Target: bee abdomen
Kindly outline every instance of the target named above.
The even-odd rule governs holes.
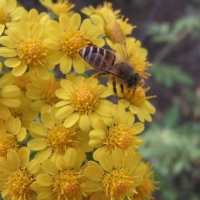
[[[84,59],[85,60],[88,61],[89,60],[91,64],[97,64],[97,61],[96,60],[99,54],[101,56],[103,60],[105,60],[112,65],[114,64],[116,58],[115,54],[114,54],[111,52],[105,49],[96,47],[94,46],[89,46],[91,47],[86,47],[80,51],[79,52],[79,53]],[[86,59],[87,57],[87,60]]]

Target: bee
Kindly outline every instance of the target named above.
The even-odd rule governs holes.
[[[133,67],[128,61],[128,53],[127,51],[125,38],[121,29],[119,25],[116,21],[114,21],[112,27],[113,32],[116,45],[118,51],[117,52],[122,56],[123,60],[116,62],[116,56],[115,52],[103,48],[99,48],[95,46],[91,46],[83,48],[79,53],[82,58],[90,65],[101,72],[97,73],[96,77],[112,74],[113,86],[113,91],[117,97],[116,80],[119,84],[120,82],[121,91],[124,92],[124,86],[125,86],[129,89],[133,89],[133,92],[140,83],[141,82],[141,78],[139,74],[135,72],[134,68]]]

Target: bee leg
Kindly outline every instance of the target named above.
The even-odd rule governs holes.
[[[124,88],[123,84],[120,84],[121,92],[124,93]]]
[[[113,81],[113,91],[116,96],[117,98],[118,96],[117,95],[116,82],[114,78],[115,77],[112,77]]]
[[[93,77],[98,78],[102,76],[108,75],[110,73],[104,72],[97,72],[99,73],[95,73],[93,76]]]

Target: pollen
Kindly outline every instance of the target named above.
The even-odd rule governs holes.
[[[111,199],[114,199],[115,196],[119,197],[120,195],[124,195],[130,187],[131,184],[133,184],[133,181],[131,181],[131,177],[129,173],[124,169],[114,169],[113,171],[105,175],[105,176],[102,182],[105,189],[105,192],[107,197],[111,197]]]
[[[72,148],[76,147],[79,142],[79,138],[77,135],[76,131],[75,131],[71,128],[66,128],[62,125],[57,125],[59,126],[55,126],[50,129],[49,132],[47,139],[47,142],[48,146],[52,148],[55,152],[64,153],[68,148]]]
[[[61,51],[65,53],[66,53],[66,55],[73,57],[78,57],[79,55],[79,53],[78,52],[85,47],[90,43],[88,39],[83,36],[83,32],[80,30],[73,30],[70,28],[69,28],[62,34],[61,41]]]
[[[59,13],[66,13],[70,11],[74,6],[75,8],[75,5],[74,4],[70,4],[68,0],[63,0],[65,1],[61,0],[58,0],[58,2],[54,4],[53,5],[54,9]]]
[[[0,135],[0,157],[4,157],[6,156],[9,149],[13,149],[17,151],[19,150],[19,145],[16,139],[16,137],[8,133],[3,133],[1,134]]]
[[[110,128],[108,134],[108,139],[107,144],[108,142],[108,148],[112,149],[112,150],[116,148],[122,148],[120,149],[125,150],[131,146],[132,142],[132,136],[128,126],[126,125],[117,125]]]
[[[0,24],[4,24],[4,25],[8,22],[10,18],[8,13],[2,8],[0,8]]]
[[[23,63],[33,67],[40,66],[44,66],[47,62],[47,54],[48,52],[45,46],[42,42],[41,40],[34,36],[30,36],[32,37],[25,39],[24,37],[21,42],[18,46],[17,49],[19,58],[21,59]]]
[[[87,113],[85,114],[89,114],[97,108],[98,104],[98,97],[96,93],[90,88],[86,86],[84,86],[82,87],[77,89],[71,94],[70,98],[72,107],[77,111],[82,114]]]
[[[15,83],[14,84],[20,88],[22,92],[26,92],[26,85],[31,82],[30,78],[25,74],[22,75],[17,77],[16,78]]]
[[[34,180],[33,176],[25,169],[20,169],[11,173],[4,187],[6,189],[9,191],[12,200],[13,199],[24,199],[31,200],[32,198],[32,192],[33,192],[30,187]]]
[[[60,88],[60,83],[57,81],[52,81],[54,82],[47,81],[45,85],[44,83],[41,87],[41,90],[42,98],[45,102],[46,103],[52,105],[53,105],[59,101],[59,98],[55,95],[55,91]]]
[[[63,171],[58,175],[54,177],[53,192],[55,192],[57,197],[57,199],[74,199],[73,196],[77,194],[80,190],[80,188],[82,181],[82,175],[79,173],[73,170],[66,170],[64,171]]]

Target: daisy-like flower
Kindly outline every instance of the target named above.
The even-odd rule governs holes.
[[[36,122],[32,122],[30,125],[30,134],[33,138],[33,139],[29,141],[27,145],[31,150],[38,151],[35,156],[34,158],[41,162],[45,159],[49,158],[51,160],[55,161],[59,156],[63,156],[65,154],[66,150],[70,148],[81,149],[85,151],[86,152],[92,151],[93,148],[89,147],[88,142],[88,132],[84,132],[82,131],[76,126],[71,127],[67,128],[63,126],[62,121],[55,118],[55,113],[57,109],[52,107],[51,112],[47,112],[43,113],[42,117],[42,121],[43,123]]]
[[[94,130],[91,131],[89,135],[91,139],[88,144],[92,146],[93,147],[98,147],[96,151],[94,152],[93,156],[95,160],[98,160],[99,156],[104,152],[109,153],[111,153],[114,149],[119,148],[125,151],[130,147],[133,147],[133,149],[137,149],[142,143],[142,139],[136,135],[140,133],[144,130],[144,124],[140,122],[134,123],[134,116],[131,112],[126,112],[124,108],[122,106],[118,105],[114,105],[112,108],[112,115],[113,121],[111,122],[107,125],[105,121],[104,120],[99,118],[95,120],[94,125]]]
[[[24,21],[20,21],[17,25],[6,30],[6,36],[2,36],[0,39],[0,43],[5,46],[0,48],[0,56],[8,58],[5,62],[5,66],[12,68],[12,72],[14,76],[20,76],[25,73],[28,69],[31,77],[36,80],[40,78],[43,79],[48,79],[49,75],[48,70],[54,68],[54,64],[49,61],[50,52],[52,52],[47,48],[48,44],[43,41],[47,36],[44,29],[42,25],[38,23],[31,29],[28,22]]]
[[[51,11],[54,15],[58,16],[63,13],[64,13],[70,16],[72,15],[73,11],[71,11],[75,6],[76,5],[68,2],[70,1],[66,0],[57,0],[57,2],[55,3],[51,0],[39,0],[40,3]]]
[[[21,95],[21,106],[17,108],[9,108],[10,114],[11,115],[16,118],[19,118],[21,122],[22,127],[26,127],[24,128],[29,129],[30,123],[36,119],[38,115],[38,113],[37,111],[33,111],[31,108],[32,101],[25,96],[23,95]]]
[[[99,158],[99,164],[93,161],[90,161],[87,163],[83,173],[88,180],[84,184],[83,192],[88,195],[92,195],[90,199],[107,200],[113,200],[130,199],[133,195],[137,193],[136,188],[138,186],[142,183],[144,174],[147,168],[145,164],[138,164],[141,159],[141,155],[134,152],[133,148],[130,148],[125,152],[118,148],[117,148],[110,155],[103,152]]]
[[[27,132],[25,128],[23,127],[21,127],[21,120],[20,122],[19,118],[14,118],[13,116],[9,116],[6,121],[4,121],[0,119],[0,157],[5,157],[7,153],[10,149],[13,149],[17,151],[20,149],[20,142],[24,141],[27,137]]]
[[[133,198],[131,199],[136,200],[154,200],[154,197],[152,196],[153,192],[156,192],[154,191],[160,189],[154,185],[160,184],[159,183],[159,181],[155,181],[154,178],[154,174],[152,170],[151,169],[151,165],[152,164],[148,163],[146,164],[147,168],[146,174],[145,172],[143,179],[144,177],[142,184],[137,187],[136,186],[137,194],[134,194]]]
[[[49,78],[46,80],[44,80],[40,79],[36,81],[32,81],[32,83],[28,83],[26,87],[27,90],[26,95],[29,98],[34,101],[31,106],[32,109],[36,111],[37,111],[41,110],[43,113],[46,108],[47,107],[51,107],[55,105],[60,99],[55,95],[56,90],[60,88],[60,81],[55,78],[55,74],[53,73],[48,72],[49,76],[48,74]]]
[[[6,106],[15,108],[20,106],[21,104],[21,102],[19,96],[21,92],[19,87],[13,85],[15,80],[14,77],[10,74],[6,74],[0,78],[0,108],[5,109]],[[3,117],[1,115],[4,115],[3,111],[0,115],[0,119],[1,118]]]
[[[155,107],[148,101],[148,99],[156,97],[157,96],[146,96],[146,92],[150,89],[150,87],[146,88],[146,89],[139,86],[133,89],[134,90],[130,89],[124,88],[124,97],[119,100],[118,103],[126,108],[128,107],[128,109],[132,112],[130,113],[136,114],[140,121],[143,122],[146,120],[150,122],[152,121],[152,118],[150,114],[154,114],[156,111]]]
[[[56,51],[51,57],[49,61],[56,62],[56,64],[60,63],[60,68],[63,74],[67,74],[71,69],[73,65],[75,71],[80,74],[84,73],[86,64],[83,60],[79,54],[79,51],[85,47],[92,44],[100,47],[104,45],[104,39],[98,38],[102,33],[101,29],[93,24],[90,19],[85,19],[81,24],[81,17],[77,12],[70,17],[65,14],[61,14],[59,18],[59,22],[53,21],[50,24],[50,28],[48,29],[49,37],[47,41],[49,43],[49,47]]]
[[[98,6],[96,9],[91,6],[82,9],[82,12],[91,18],[92,22],[97,25],[100,26],[105,36],[109,38],[112,42],[115,42],[115,40],[113,36],[116,36],[116,33],[113,33],[112,29],[111,31],[111,25],[113,21],[117,21],[118,25],[119,24],[122,31],[125,37],[128,33],[129,35],[135,27],[130,24],[126,23],[128,22],[128,18],[127,18],[124,20],[119,13],[120,13],[120,10],[117,10],[113,11],[112,7],[112,3],[108,2],[104,2],[104,5],[102,6]]]
[[[110,107],[113,104],[104,98],[110,95],[106,89],[106,87],[98,83],[98,79],[91,77],[87,79],[82,76],[78,76],[74,78],[73,76],[74,80],[61,80],[62,89],[58,89],[55,94],[62,100],[56,104],[56,107],[60,107],[57,113],[56,112],[56,117],[64,120],[64,125],[66,128],[70,127],[78,122],[80,129],[85,131],[89,131],[91,126],[92,126],[93,122],[96,117],[103,117],[107,118],[111,117],[111,111]]]
[[[31,185],[35,180],[36,175],[40,172],[40,165],[37,160],[33,160],[29,161],[30,155],[30,150],[26,147],[22,147],[18,152],[18,153],[14,150],[12,149],[8,151],[6,159],[5,159],[1,162],[0,163],[0,182],[1,180],[0,188],[1,194],[3,199],[7,199],[9,200],[14,199],[27,200],[29,199],[36,200],[36,196],[35,192],[31,189]]]
[[[49,25],[50,19],[50,17],[46,12],[38,13],[39,12],[35,9],[31,9],[30,11],[24,10],[21,12],[21,20],[28,22],[28,23],[29,24],[31,31],[35,25],[39,23],[40,24],[41,24],[43,28],[45,28]]]
[[[37,198],[37,200],[45,200],[43,199],[53,200],[58,199],[56,200],[61,200],[65,199],[70,200],[82,200],[82,191],[81,191],[83,187],[83,177],[82,172],[80,168],[82,164],[85,159],[85,155],[83,151],[79,150],[77,152],[74,148],[69,148],[63,157],[59,157],[55,163],[50,160],[44,160],[42,163],[42,167],[46,173],[44,174],[39,174],[36,179],[36,182],[32,184],[32,188],[36,190],[39,194]]]
[[[20,14],[23,9],[22,7],[17,7],[17,1],[15,0],[1,0],[0,7],[0,35],[2,34],[6,26],[9,27],[13,25],[15,23],[20,20]]]

